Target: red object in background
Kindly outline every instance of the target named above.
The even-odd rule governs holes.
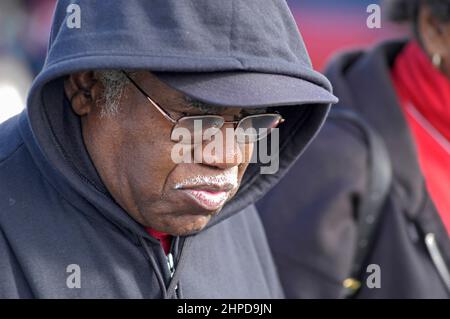
[[[363,7],[341,9],[335,8],[324,9],[323,7],[313,7],[298,9],[292,8],[294,16],[305,41],[315,69],[322,70],[331,56],[338,51],[353,48],[367,47],[386,39],[404,37],[408,34],[407,28],[394,25],[383,20],[381,29],[369,29],[367,26],[367,19],[369,15]]]

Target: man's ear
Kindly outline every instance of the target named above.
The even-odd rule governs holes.
[[[96,101],[99,97],[101,93],[102,88],[99,82],[95,77],[95,73],[92,71],[85,71],[72,74],[65,79],[64,86],[65,93],[67,97],[71,102],[72,108],[77,115],[82,116],[94,111],[96,107]]]

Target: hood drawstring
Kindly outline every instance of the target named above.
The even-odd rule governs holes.
[[[179,298],[183,298],[179,283],[179,281],[182,271],[183,268],[186,263],[185,260],[186,260],[187,252],[188,251],[193,239],[193,237],[187,237],[183,242],[180,250],[180,254],[178,259],[176,263],[177,265],[176,271],[174,273],[171,279],[171,281],[167,290],[168,296],[169,299],[176,298],[176,295],[178,289],[178,296]]]
[[[139,241],[144,249],[147,258],[150,263],[152,268],[155,273],[158,283],[159,284],[163,299],[167,299],[168,298],[167,291],[163,276],[159,270],[154,254],[151,252],[149,247],[145,240],[142,236],[139,236]]]

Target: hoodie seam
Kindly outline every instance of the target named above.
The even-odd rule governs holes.
[[[53,144],[62,156],[64,160],[73,170],[78,177],[85,183],[91,186],[99,192],[108,197],[108,193],[104,191],[99,188],[95,184],[82,174],[80,170],[76,166],[70,158],[58,138],[54,131],[54,129],[49,118],[47,111],[44,108],[43,112],[47,125],[51,132],[51,139],[53,143]]]
[[[16,146],[14,150],[9,152],[4,158],[0,159],[0,165],[2,165],[12,158],[13,158],[16,153],[23,147],[24,143],[23,141],[18,145]]]
[[[232,0],[231,3],[231,19],[229,37],[229,41],[228,56],[232,58],[233,58],[232,56],[233,48],[234,28],[233,28],[235,20],[235,11],[234,0]]]
[[[60,199],[75,210],[77,212],[81,214],[86,218],[97,223],[99,223],[99,221],[102,226],[105,226],[103,224],[105,219],[103,219],[99,217],[95,217],[92,215],[86,214],[83,209],[79,208],[64,196],[63,192],[60,191],[52,182],[46,175],[40,172],[40,174],[42,177],[46,182],[55,192]],[[110,223],[119,228],[121,228],[113,222]],[[130,240],[133,242],[131,239]]]
[[[197,55],[199,56],[181,55],[175,55],[177,54],[169,55],[147,54],[125,54],[115,54],[114,57],[146,57],[169,58],[179,58],[196,59],[209,60],[207,59],[214,60],[229,60],[231,59],[242,64],[238,58],[231,55],[217,56],[206,56],[208,57]],[[68,61],[82,57],[82,58],[87,57],[92,57],[111,56],[111,53],[106,51],[94,51],[94,52],[87,54],[68,55],[63,58],[54,60],[50,63],[46,65],[46,68],[59,63],[62,61]],[[273,60],[269,58],[268,60]]]
[[[239,64],[239,67],[237,66],[233,68],[227,67],[227,71],[242,71],[266,73],[269,71],[255,69],[251,66],[245,65],[242,60],[246,58],[245,56],[237,57],[239,56],[226,55],[218,57],[210,56],[206,57],[200,56],[174,55],[159,55],[137,54],[115,54],[114,57],[118,57],[165,58],[187,59],[197,61],[201,59],[202,61],[209,60],[216,60],[231,61]],[[311,76],[311,72],[306,65],[285,60],[282,65],[293,67],[296,66],[301,72],[296,71],[292,72],[287,71],[286,67],[282,68],[276,72],[272,71],[269,73],[283,75],[293,77],[310,82],[329,91],[329,89],[320,77],[320,73],[313,71],[314,77]],[[65,56],[64,58],[54,60],[50,63],[45,65],[45,69],[48,69],[63,62],[68,62],[82,58],[99,57],[97,58],[110,57],[110,53],[103,51],[99,51],[88,54],[82,54]],[[276,62],[278,66],[280,62],[268,57],[259,57],[252,60],[255,61],[267,61]],[[197,72],[192,70],[187,72]],[[209,71],[200,71],[204,73]]]
[[[54,190],[54,192],[59,198],[76,211],[81,214],[86,218],[97,223],[100,222],[102,226],[105,220],[109,222],[119,230],[123,231],[121,227],[114,222],[110,220],[104,218],[96,217],[93,215],[86,214],[83,209],[80,208],[74,204],[67,198],[64,194],[53,182],[41,169],[37,168],[36,169],[44,181]],[[130,239],[132,242],[134,241]],[[91,205],[90,202],[89,205]]]

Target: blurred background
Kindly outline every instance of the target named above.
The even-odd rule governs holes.
[[[0,123],[23,110],[28,90],[34,77],[38,74],[44,62],[52,15],[56,0],[0,0]],[[369,29],[365,23],[370,13],[366,12],[368,5],[380,3],[374,0],[287,0],[291,8],[307,45],[314,67],[319,70],[323,68],[330,56],[339,51],[357,47],[366,47],[380,40],[406,36],[408,31],[404,28],[392,25],[383,20],[381,29]]]

